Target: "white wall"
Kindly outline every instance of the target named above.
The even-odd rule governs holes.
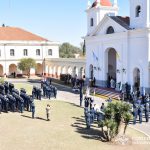
[[[31,58],[35,59],[36,63],[38,63],[42,64],[44,58],[59,58],[59,43],[50,42],[46,42],[30,41],[0,41],[0,48],[1,54],[0,59],[0,63],[3,67],[4,73],[7,73],[5,74],[9,75],[9,65],[14,64],[17,66],[18,63],[20,59],[25,58]],[[10,49],[14,49],[15,53],[15,55],[14,56],[10,56]],[[25,48],[26,49],[28,50],[28,55],[26,56],[25,57],[23,52]],[[36,55],[36,50],[39,49],[40,49],[40,56]],[[48,55],[48,50],[51,49],[52,49],[52,55]],[[18,70],[17,72],[19,73],[20,71]]]

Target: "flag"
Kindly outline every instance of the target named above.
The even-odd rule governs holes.
[[[116,55],[117,59],[120,59],[120,56],[118,52],[116,52]]]
[[[96,61],[94,60],[98,61],[98,58],[92,50],[94,61]]]

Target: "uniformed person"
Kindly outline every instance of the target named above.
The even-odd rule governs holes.
[[[95,122],[94,121],[95,116],[95,112],[94,108],[91,108],[90,112],[91,116],[91,123]]]
[[[5,88],[5,94],[7,95],[9,92],[9,87],[8,82],[5,82],[4,86]]]
[[[83,96],[83,89],[81,85],[80,87],[80,108],[82,106]]]
[[[38,92],[38,99],[41,100],[42,92],[42,91],[39,87]]]
[[[32,103],[34,103],[34,99],[33,96],[30,96],[29,99],[29,105],[30,109],[29,109],[31,113],[32,109]]]
[[[48,86],[47,91],[47,98],[50,99],[51,97],[51,90],[50,86]]]
[[[138,112],[138,107],[139,105],[135,102],[133,105],[133,124],[137,124],[136,123]]]
[[[143,104],[139,105],[138,113],[139,117],[139,120],[141,124],[142,122],[143,110],[143,105],[141,105]]]
[[[90,129],[91,125],[91,115],[89,110],[87,114],[86,123],[87,129]]]
[[[145,114],[146,122],[149,122],[149,117],[150,108],[149,104],[150,106],[149,101],[147,101],[145,105]]]
[[[35,117],[35,107],[34,102],[32,102],[31,107],[32,115],[32,119],[36,118]]]
[[[46,97],[46,84],[44,82],[43,87],[43,96]]]
[[[24,107],[24,99],[20,97],[20,112],[23,113]]]
[[[87,97],[85,97],[84,100],[84,107],[87,108],[89,107],[89,102]]]
[[[57,94],[57,88],[55,87],[53,89],[54,97],[56,100]]]

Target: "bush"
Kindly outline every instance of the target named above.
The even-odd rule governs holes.
[[[3,84],[4,84],[4,78],[1,77],[0,79],[0,83]]]

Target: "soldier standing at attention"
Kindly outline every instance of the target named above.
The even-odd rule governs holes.
[[[46,111],[47,121],[51,120],[49,119],[50,115],[50,106],[51,105],[47,104]]]
[[[149,101],[147,101],[145,105],[145,114],[146,122],[149,122],[149,111],[150,113]]]
[[[53,91],[54,95],[55,100],[57,96],[57,89],[58,88],[54,87]]]
[[[32,115],[32,119],[34,119],[35,115],[34,117],[35,113],[35,106],[33,102],[31,107]]]
[[[83,96],[83,89],[81,84],[80,86],[80,108],[82,106]]]

